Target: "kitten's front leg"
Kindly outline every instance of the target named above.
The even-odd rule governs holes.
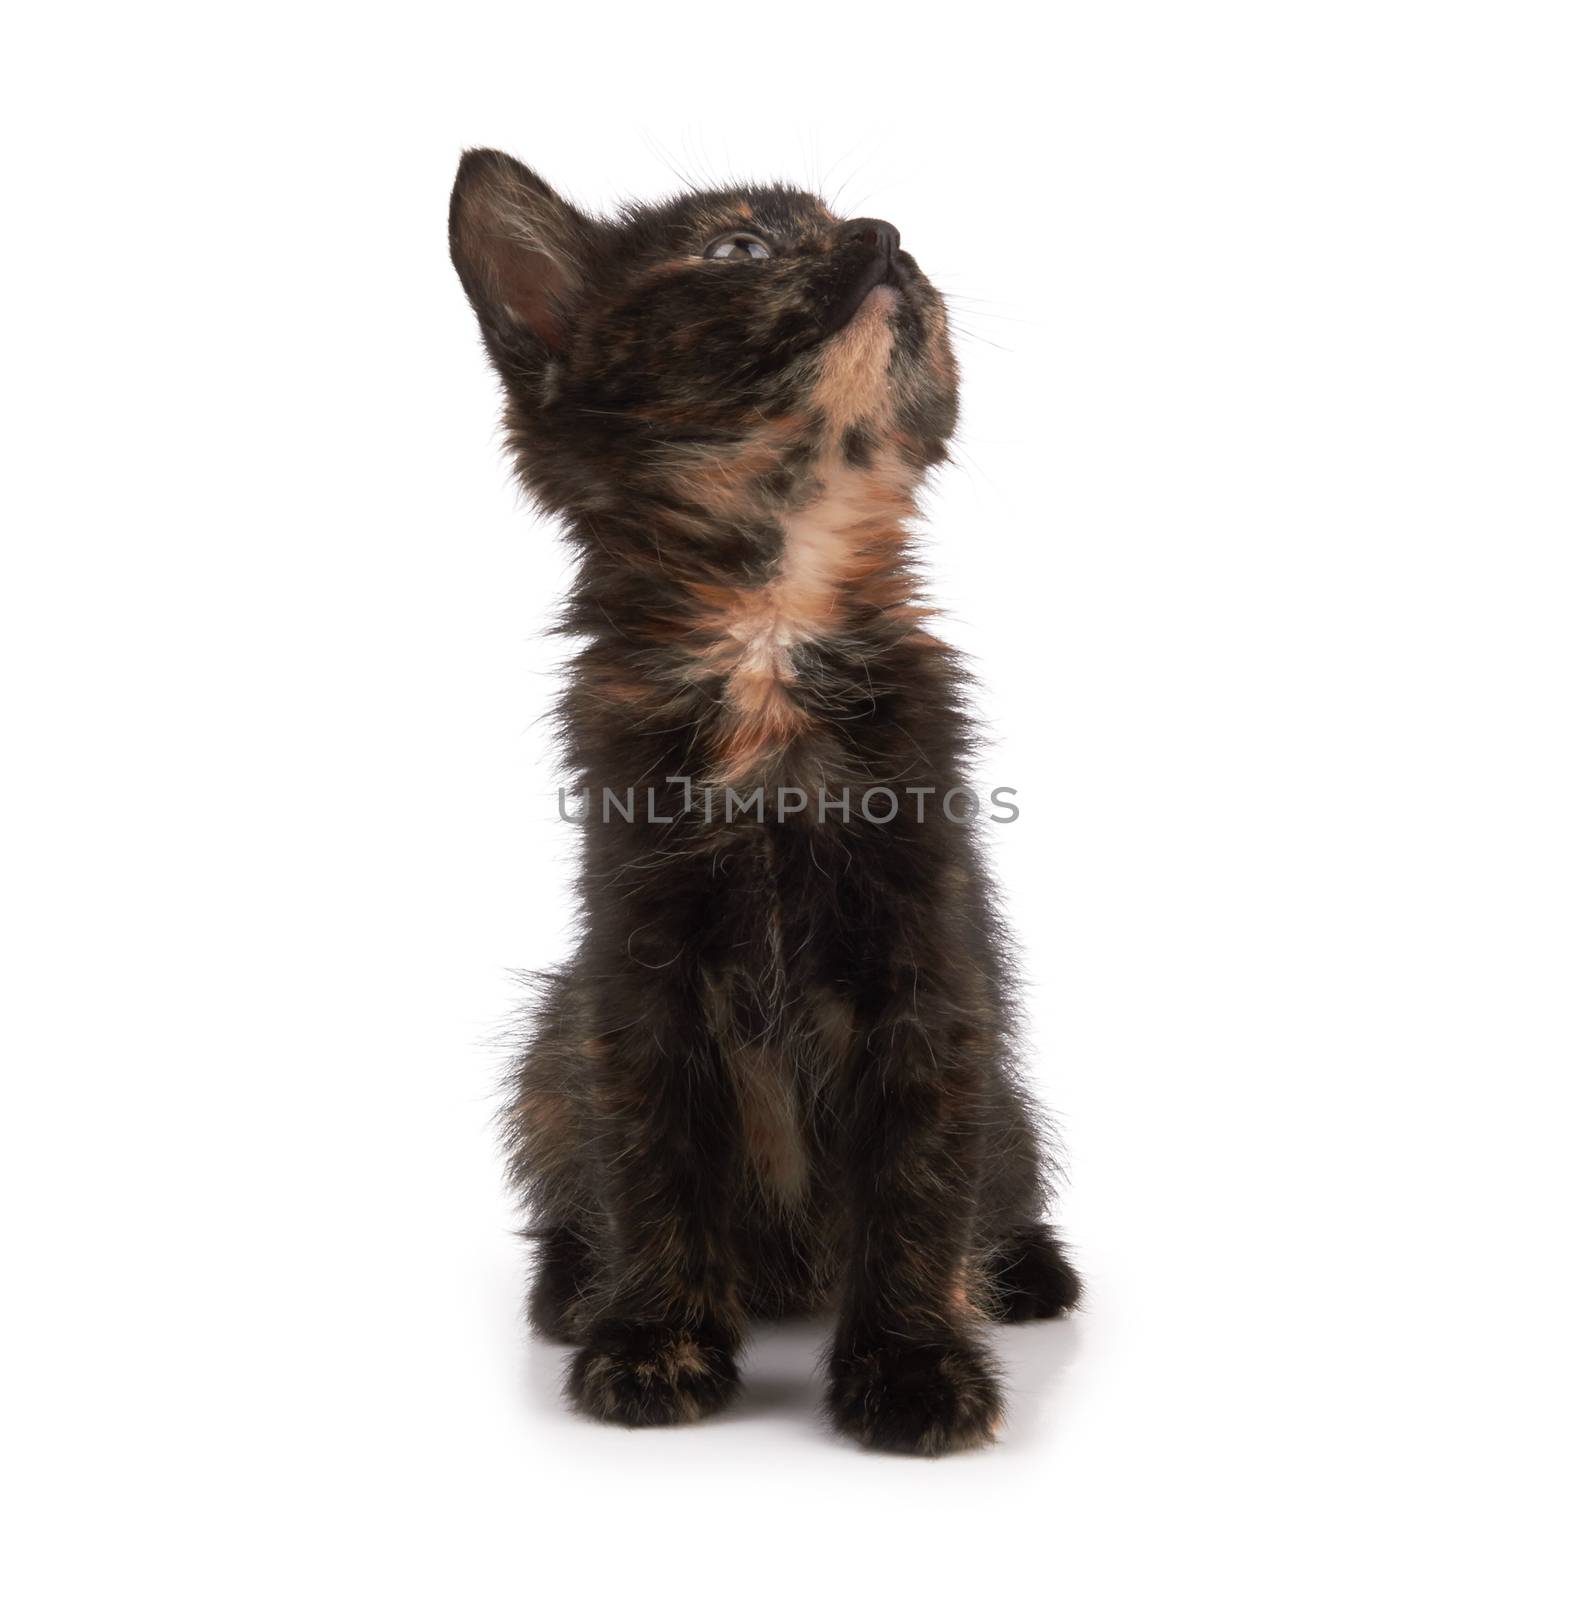
[[[903,994],[870,1020],[846,1085],[847,1162],[852,1199],[845,1299],[828,1363],[830,1415],[839,1429],[872,1448],[936,1456],[993,1438],[1002,1414],[1000,1387],[967,1289],[966,1266],[976,1194],[981,1077],[964,1028],[942,1020],[922,1021],[913,970],[896,981]],[[937,995],[923,1002],[932,1011],[943,1010]]]
[[[569,1368],[568,1397],[587,1415],[633,1427],[694,1421],[729,1402],[738,1384],[735,1358],[743,1327],[729,1226],[735,1145],[734,1096],[717,1048],[694,1002],[694,985],[684,963],[667,970],[619,972],[611,985],[622,1022],[599,1035],[593,1052],[594,1096],[601,1115],[615,1256],[608,1295]]]

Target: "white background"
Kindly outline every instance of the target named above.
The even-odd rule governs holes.
[[[1501,3],[1113,4],[1091,6],[566,8],[568,21],[508,7],[36,7],[10,24],[4,86],[5,714],[4,1555],[16,1596],[483,1596],[828,1592],[1246,1596],[1564,1594],[1563,1196],[1567,925],[1567,55],[1561,7]],[[867,1457],[816,1422],[815,1333],[762,1337],[743,1404],[699,1429],[636,1436],[577,1421],[555,1399],[560,1355],[520,1331],[521,1263],[490,1130],[513,969],[548,964],[565,948],[571,829],[557,821],[545,711],[561,647],[543,637],[565,575],[551,532],[520,509],[499,450],[496,391],[445,250],[445,198],[462,146],[505,146],[590,207],[728,172],[820,184],[846,214],[887,215],[955,305],[966,379],[963,448],[931,498],[930,566],[951,636],[974,654],[995,739],[980,776],[1021,789],[1022,820],[989,830],[1027,958],[1033,1060],[1072,1161],[1062,1217],[1092,1286],[1084,1315],[1002,1340],[1014,1398],[1007,1438],[985,1454],[933,1463]]]

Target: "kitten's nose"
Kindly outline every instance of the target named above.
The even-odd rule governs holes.
[[[893,225],[880,219],[870,218],[857,218],[842,224],[840,231],[844,239],[876,246],[884,256],[892,258],[900,246],[900,233]]]

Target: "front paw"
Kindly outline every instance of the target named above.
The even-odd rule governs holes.
[[[949,1335],[929,1342],[886,1339],[867,1341],[840,1340],[829,1360],[828,1408],[837,1428],[870,1448],[900,1453],[937,1456],[991,1441],[1003,1417],[999,1382],[983,1347]]]
[[[630,1427],[659,1426],[695,1421],[725,1406],[735,1394],[739,1380],[732,1352],[714,1340],[684,1328],[643,1323],[601,1323],[590,1331],[586,1345],[572,1358],[566,1388],[573,1405],[589,1416]]]

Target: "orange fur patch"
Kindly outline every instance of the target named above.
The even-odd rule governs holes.
[[[814,398],[837,431],[859,422],[888,422],[893,397],[887,377],[895,339],[890,315],[896,302],[897,291],[887,284],[873,289],[847,325],[826,347]]]
[[[736,1078],[744,1144],[751,1165],[765,1194],[783,1206],[798,1203],[807,1188],[808,1160],[802,1137],[799,1112],[788,1063],[779,1052],[751,1046],[739,1046],[730,1053]]]
[[[776,573],[762,586],[737,588],[697,583],[689,588],[701,611],[700,632],[709,640],[699,654],[704,665],[725,675],[728,722],[720,763],[720,781],[735,782],[753,772],[807,729],[810,720],[790,690],[795,676],[790,654],[796,645],[832,634],[849,589],[887,610],[910,600],[910,585],[896,562],[905,537],[903,520],[912,510],[910,475],[887,451],[868,469],[854,469],[840,461],[821,469],[821,490],[806,507],[782,517],[783,545]]]

